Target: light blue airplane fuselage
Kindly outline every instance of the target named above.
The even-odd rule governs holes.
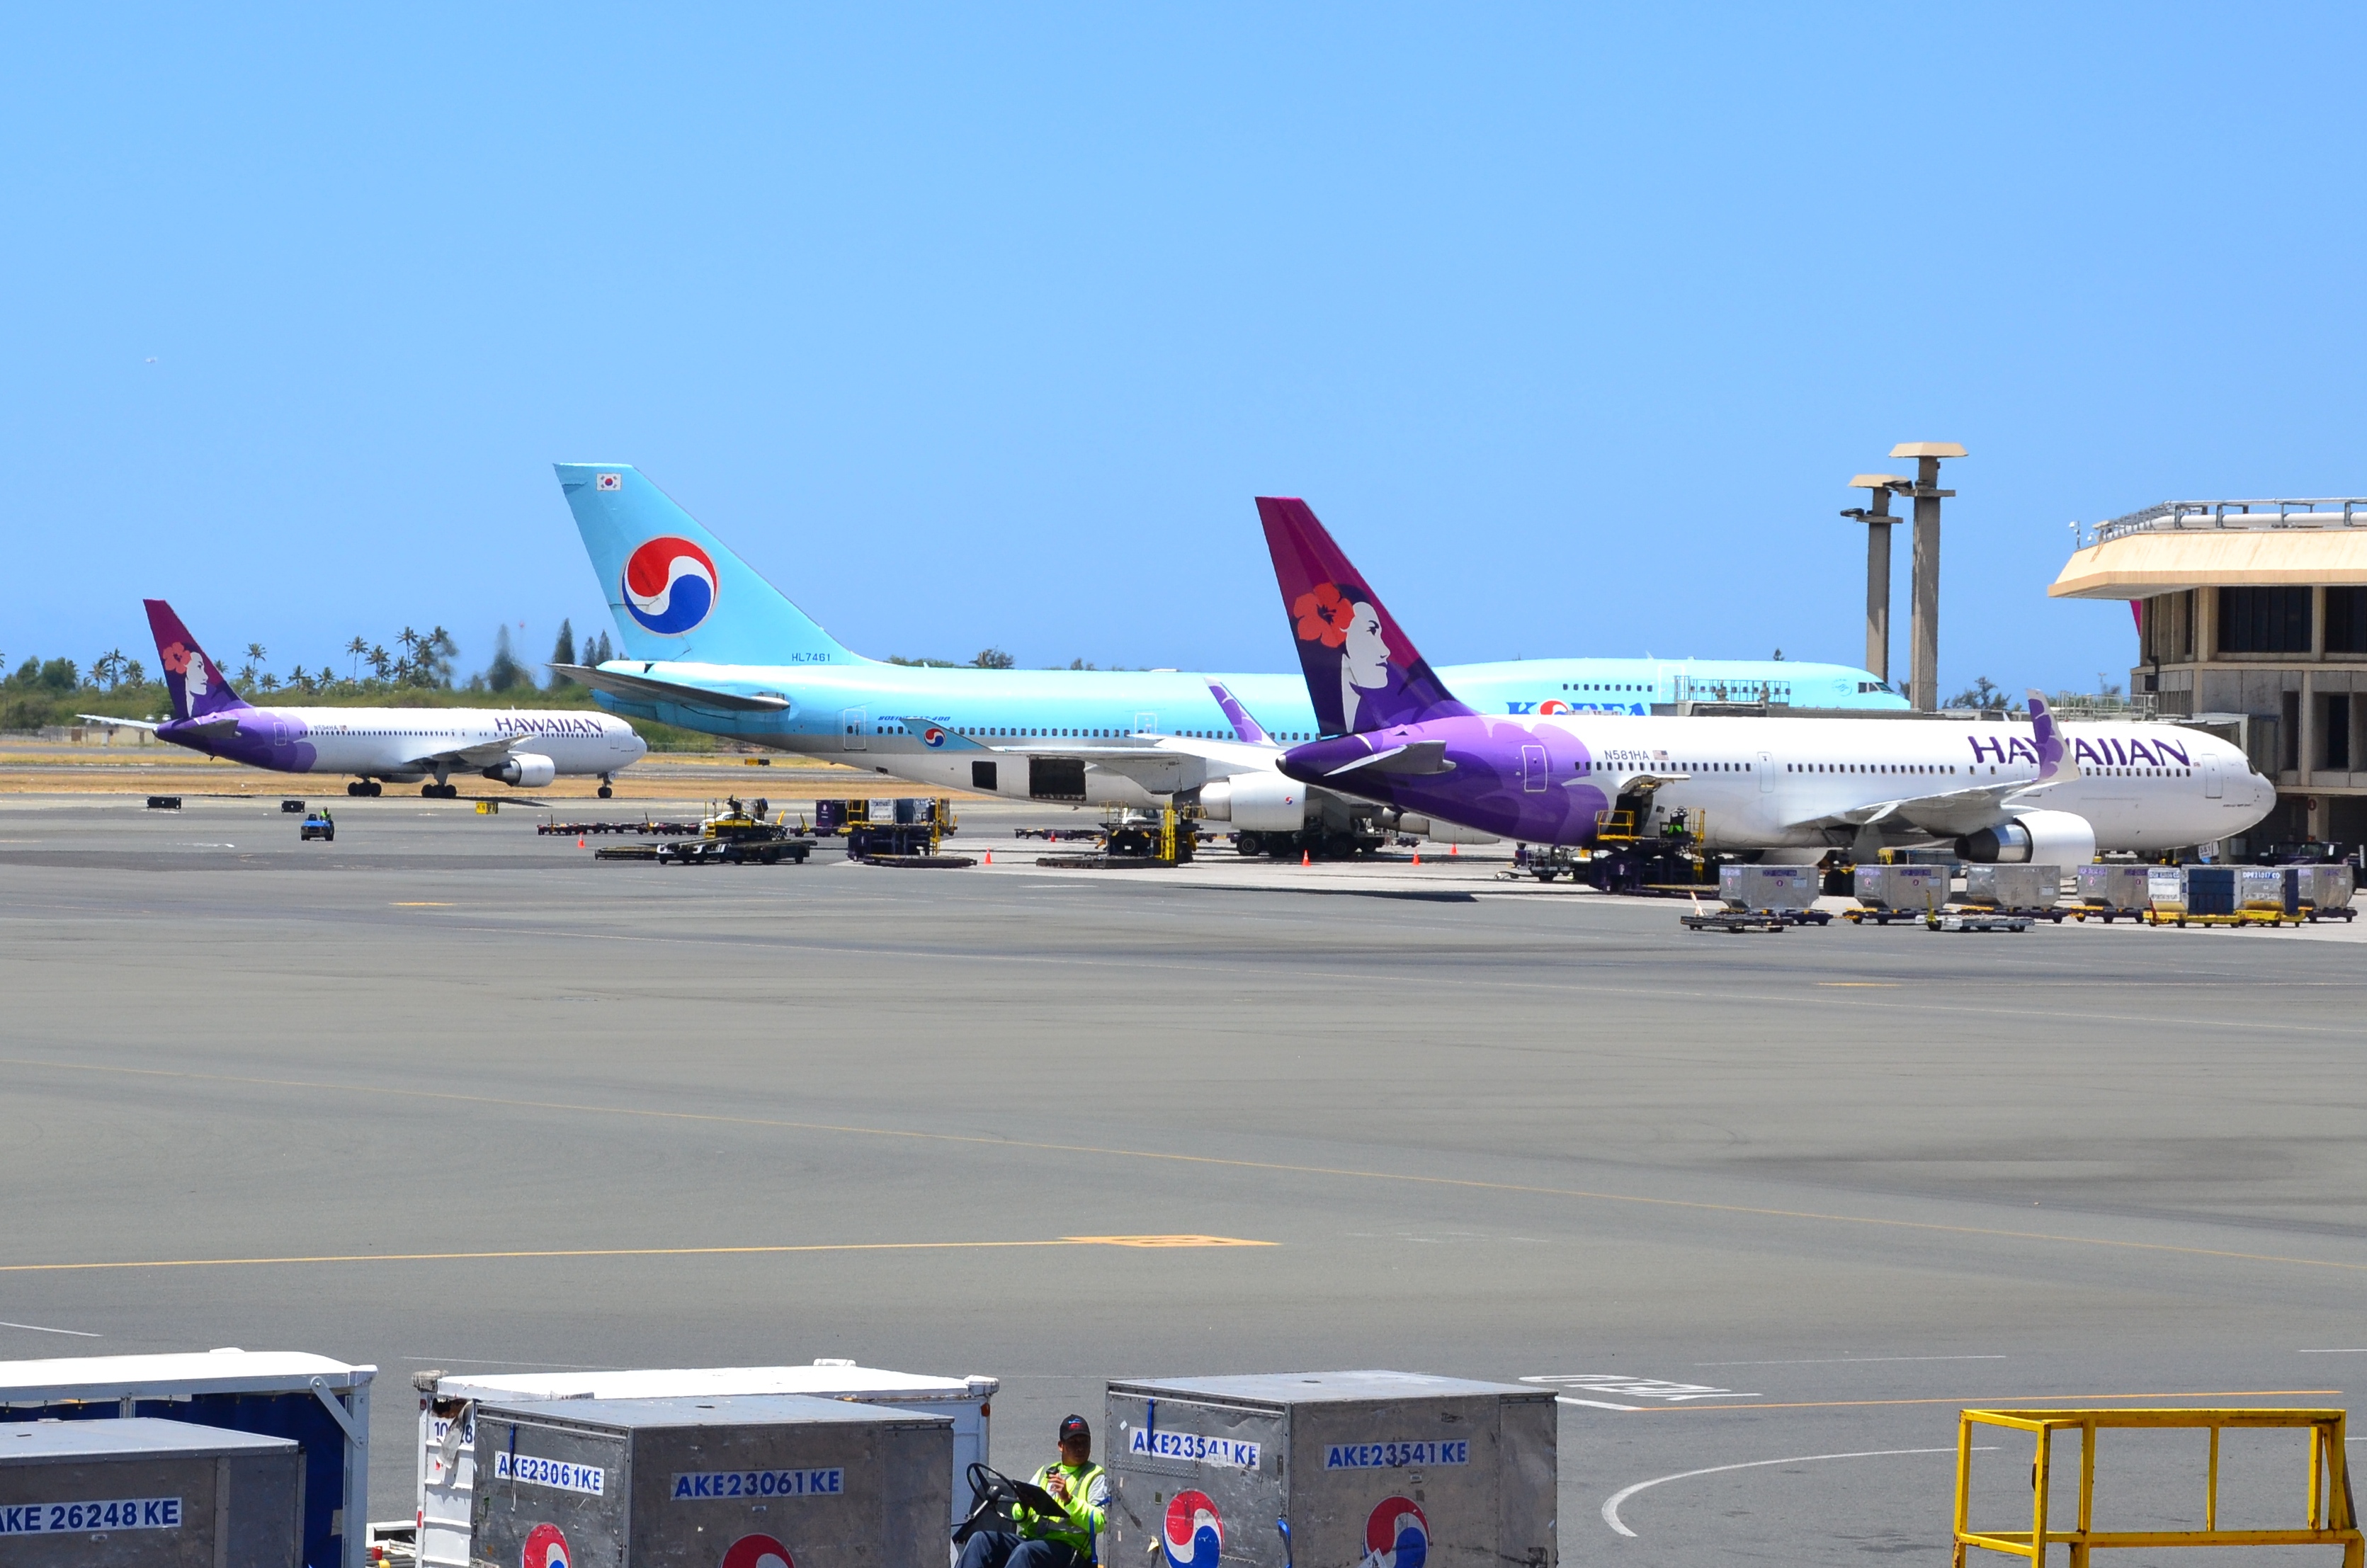
[[[1233,731],[1207,688],[1219,679],[1283,744],[1315,739],[1317,718],[1298,674],[956,668],[881,663],[845,649],[630,465],[558,465],[557,475],[617,626],[626,656],[600,665],[597,701],[620,713],[809,754],[866,753],[866,763],[894,773],[893,758],[943,748],[904,724],[911,717],[980,739],[1116,739],[1140,732],[1231,739]],[[1766,702],[1795,708],[1905,708],[1905,700],[1863,671],[1836,665],[1779,660],[1543,659],[1445,667],[1439,673],[1478,711],[1519,716],[1577,712],[1649,714],[1656,705],[1685,701]]]

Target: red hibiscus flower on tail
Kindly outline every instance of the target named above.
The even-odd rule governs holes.
[[[166,670],[173,673],[186,674],[191,661],[191,651],[182,644],[176,641],[163,650],[162,660]]]
[[[1354,615],[1353,606],[1334,583],[1327,582],[1296,599],[1291,611],[1297,621],[1297,635],[1300,640],[1320,640],[1326,648],[1340,648],[1344,642]]]

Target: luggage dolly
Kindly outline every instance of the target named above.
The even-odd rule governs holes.
[[[1686,929],[1696,931],[1722,931],[1733,934],[1758,932],[1776,934],[1785,930],[1790,923],[1779,912],[1720,909],[1713,912],[1699,912],[1681,915],[1681,922]]]
[[[1953,911],[1934,913],[1926,919],[1927,928],[1933,931],[1991,932],[2024,932],[2031,927],[2032,918],[2022,915]]]

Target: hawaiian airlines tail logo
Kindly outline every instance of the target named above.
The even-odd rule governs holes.
[[[549,1523],[538,1523],[528,1534],[521,1554],[521,1568],[571,1568],[571,1557],[566,1539],[558,1527]]]
[[[680,636],[695,628],[709,615],[718,596],[718,574],[710,556],[696,543],[678,536],[663,536],[645,541],[633,551],[625,566],[622,583],[627,610],[640,626],[661,636]]]
[[[1221,1520],[1213,1501],[1202,1491],[1186,1490],[1176,1493],[1167,1506],[1164,1530],[1164,1554],[1170,1568],[1217,1568],[1221,1554],[1223,1535]]]
[[[209,661],[203,653],[176,641],[161,650],[161,660],[167,673],[183,677],[187,694],[192,700],[205,695],[209,689]]]
[[[1418,1505],[1406,1496],[1397,1495],[1384,1499],[1369,1515],[1365,1535],[1366,1551],[1361,1568],[1421,1568],[1426,1559],[1429,1536],[1426,1516]]]

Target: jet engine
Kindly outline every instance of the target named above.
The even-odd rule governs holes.
[[[514,753],[498,765],[482,770],[483,776],[512,785],[526,787],[538,787],[551,784],[556,773],[554,761],[546,756],[530,753]]]
[[[1232,823],[1237,829],[1258,832],[1297,832],[1305,827],[1308,819],[1305,786],[1277,772],[1255,772],[1210,780],[1200,787],[1198,801],[1205,818]]]
[[[1956,840],[1956,852],[1966,861],[1987,863],[2023,863],[2073,866],[2092,863],[2096,852],[2095,830],[2088,819],[2072,813],[2049,810],[2023,811],[2001,825],[1978,830]]]
[[[1397,816],[1394,826],[1398,831],[1421,838],[1433,842],[1478,845],[1492,844],[1501,841],[1497,837],[1455,824],[1417,815],[1404,814]]]

